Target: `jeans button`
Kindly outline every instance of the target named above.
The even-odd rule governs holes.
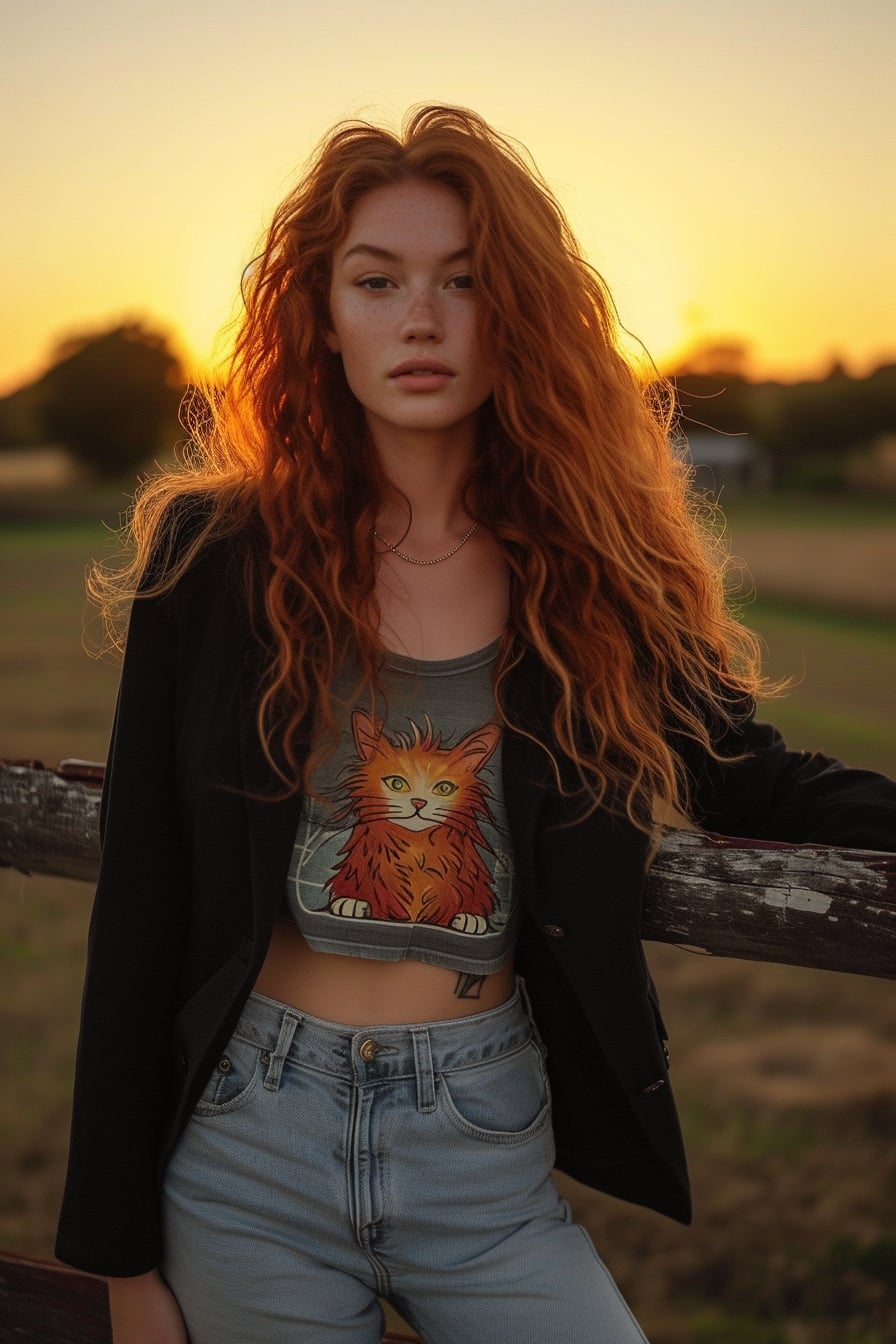
[[[359,1046],[359,1053],[361,1058],[366,1062],[370,1062],[375,1059],[379,1051],[379,1047],[376,1041],[372,1039],[367,1039]]]

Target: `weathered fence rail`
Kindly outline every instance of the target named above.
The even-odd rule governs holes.
[[[0,1253],[0,1344],[112,1344],[106,1284],[104,1280],[80,1273],[57,1264],[27,1259]],[[418,1336],[388,1331],[383,1335],[383,1344],[420,1344]]]
[[[704,953],[896,978],[896,854],[743,840],[686,831],[668,831],[652,866],[644,906],[642,933],[646,939],[684,946]],[[98,819],[102,766],[65,761],[56,772],[33,762],[0,766],[0,862],[23,871],[94,880],[99,862]]]

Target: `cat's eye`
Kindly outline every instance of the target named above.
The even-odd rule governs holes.
[[[446,797],[450,796],[457,791],[458,786],[447,780],[441,780],[432,787],[432,792],[441,797]]]
[[[399,775],[383,776],[383,781],[386,786],[393,791],[399,793],[410,792],[410,785],[408,781]]]

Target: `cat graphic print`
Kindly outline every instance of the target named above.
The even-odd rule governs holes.
[[[329,881],[329,909],[337,915],[430,923],[469,933],[485,933],[494,905],[491,876],[479,852],[489,848],[478,823],[483,819],[492,820],[488,805],[488,787],[477,777],[498,746],[501,730],[492,723],[471,732],[452,748],[443,747],[427,716],[424,730],[410,720],[411,733],[385,737],[380,721],[357,709],[351,719],[358,760],[347,781],[348,803],[335,819],[354,817],[351,834],[340,852],[341,863]]]
[[[370,954],[368,940],[378,946],[372,955],[394,958],[418,954],[413,945],[429,945],[428,961],[455,965],[455,958],[438,954],[454,943],[484,942],[481,952],[490,962],[510,933],[508,925],[512,864],[491,783],[502,734],[497,724],[486,723],[465,732],[440,733],[425,712],[405,719],[406,728],[385,730],[383,720],[357,708],[350,715],[350,737],[331,782],[307,802],[290,873],[289,904],[309,942],[346,953]],[[471,964],[480,969],[480,955]]]

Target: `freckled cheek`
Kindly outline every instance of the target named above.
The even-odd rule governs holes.
[[[339,344],[339,348],[346,374],[350,379],[354,376],[373,376],[382,360],[383,341],[375,323],[366,316],[342,313],[335,316],[334,328]]]
[[[380,324],[368,314],[354,316],[351,321],[346,323],[344,329],[343,344],[359,359],[373,359],[382,347],[382,333]]]

